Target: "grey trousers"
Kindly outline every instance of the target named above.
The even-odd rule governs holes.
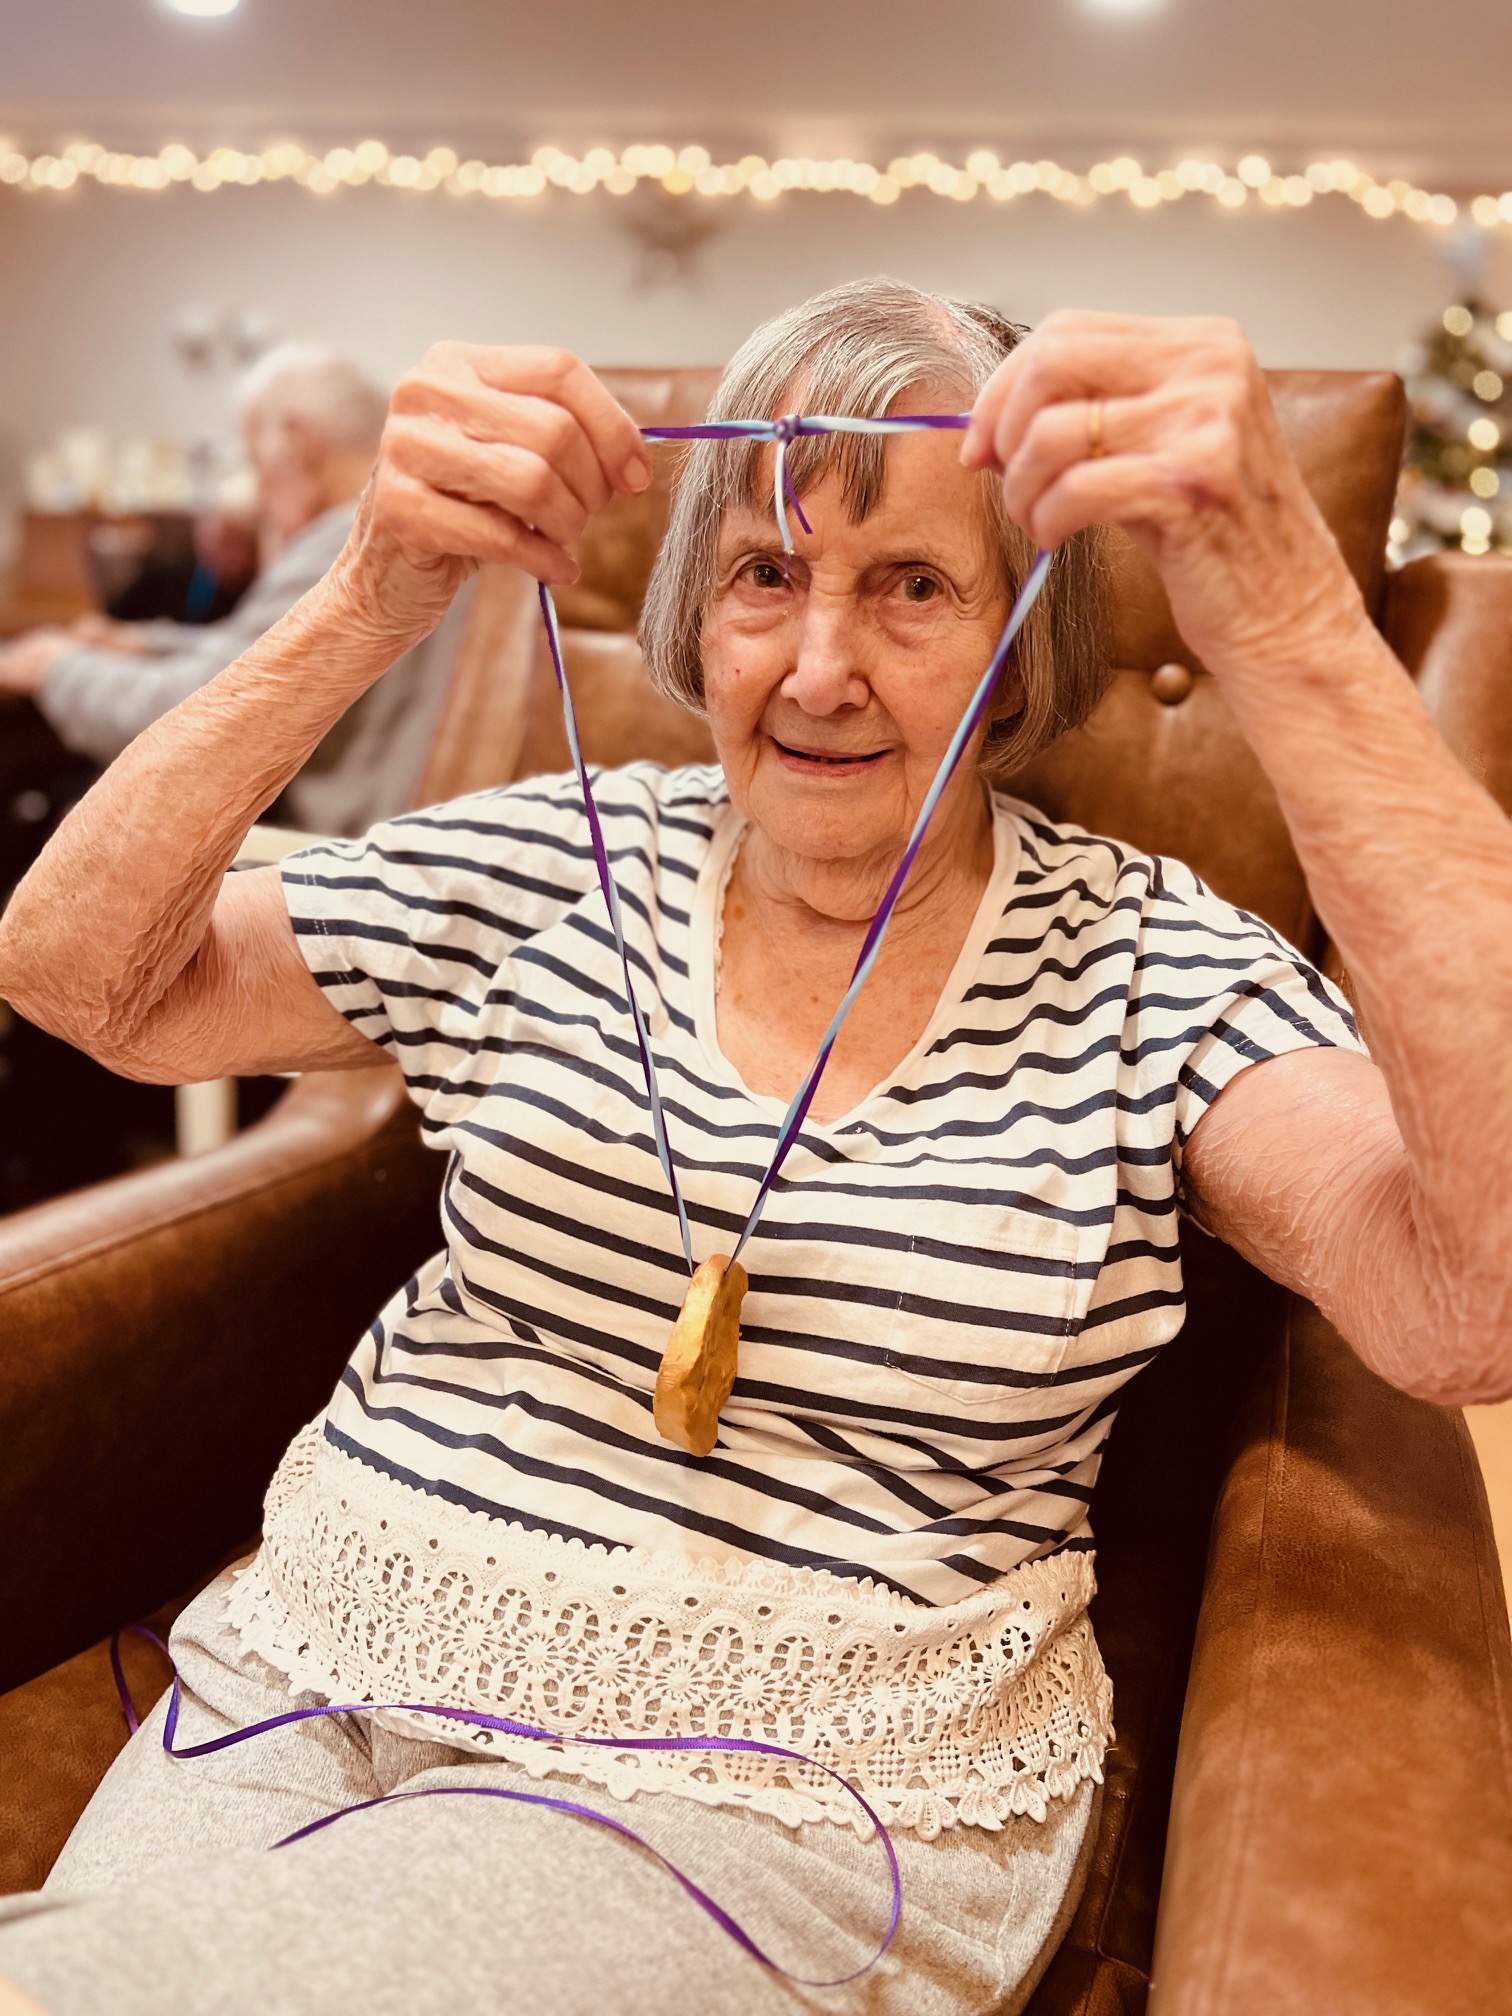
[[[0,1901],[0,1972],[57,2016],[562,2016],[766,2016],[809,2009],[884,2016],[1008,2016],[1022,2007],[1070,1920],[1095,1834],[1095,1787],[1053,1805],[1047,1822],[1013,1821],[998,1833],[960,1827],[930,1842],[899,1833],[904,1912],[888,1956],[849,1988],[799,1990],[740,1950],[648,1855],[592,1823],[543,1808],[484,1798],[416,1798],[344,1819],[307,1840],[269,1854],[269,1844],[319,1816],[387,1792],[495,1784],[575,1798],[631,1825],[732,1913],[774,1959],[795,1973],[832,1978],[863,1964],[884,1931],[890,1890],[881,1846],[827,1822],[792,1829],[768,1816],[661,1794],[624,1803],[568,1780],[534,1781],[518,1766],[382,1729],[369,1716],[322,1717],[201,1760],[175,1761],[161,1750],[162,1702],[108,1772],[42,1891]],[[185,1692],[177,1742],[193,1743],[304,1704],[220,1619],[225,1584],[214,1584],[181,1616],[172,1641]]]

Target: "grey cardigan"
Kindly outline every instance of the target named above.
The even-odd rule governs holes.
[[[324,513],[291,539],[271,565],[258,575],[233,613],[218,623],[197,627],[159,622],[140,626],[151,650],[147,656],[83,646],[56,661],[37,696],[40,708],[67,747],[106,765],[148,726],[230,665],[322,578],[341,551],[355,515],[355,501]],[[293,824],[311,832],[351,836],[411,806],[448,682],[469,599],[465,591],[435,632],[406,654],[334,726],[284,792],[283,803]]]

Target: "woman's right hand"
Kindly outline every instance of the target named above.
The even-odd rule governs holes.
[[[568,546],[615,492],[637,495],[652,479],[637,427],[589,369],[569,352],[541,347],[500,348],[442,342],[396,388],[372,477],[360,503],[352,533],[328,583],[352,618],[375,627],[401,651],[435,626],[465,579],[483,562],[511,562],[549,585],[569,584],[578,574]]]

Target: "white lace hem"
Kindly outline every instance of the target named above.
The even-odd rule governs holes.
[[[1022,1564],[981,1594],[933,1608],[865,1582],[759,1560],[711,1560],[572,1542],[466,1510],[377,1473],[326,1443],[318,1421],[293,1443],[268,1491],[264,1544],[231,1589],[226,1614],[244,1642],[302,1690],[333,1700],[451,1704],[577,1737],[706,1736],[752,1739],[802,1753],[804,1764],[745,1752],[640,1752],[546,1743],[395,1710],[383,1720],[519,1762],[535,1777],[567,1776],[601,1786],[617,1799],[663,1790],[713,1805],[747,1805],[791,1824],[826,1819],[868,1830],[859,1805],[815,1765],[825,1765],[859,1789],[888,1826],[930,1837],[959,1824],[997,1829],[1014,1814],[1045,1818],[1049,1801],[1097,1779],[1111,1731],[1111,1689],[1085,1611],[1094,1587],[1090,1557],[1076,1552]]]

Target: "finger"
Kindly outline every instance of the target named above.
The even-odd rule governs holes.
[[[1035,413],[1044,406],[1076,399],[1133,397],[1184,376],[1208,377],[1218,372],[1248,376],[1254,361],[1238,325],[1221,318],[1140,318],[1073,314],[1052,316],[1006,359],[978,397],[961,456],[968,466],[1005,468]]]
[[[1016,389],[1028,379],[1044,404],[1073,395],[1073,385],[1059,383],[1057,367],[1060,354],[1083,337],[1112,350],[1115,357],[1137,352],[1150,325],[1146,318],[1117,317],[1061,311],[1048,318],[999,365],[977,396],[961,450],[961,461],[972,468],[994,466],[998,422]],[[1116,389],[1113,384],[1100,382],[1082,389],[1082,397],[1098,391],[1106,396]]]
[[[1003,472],[1003,496],[1010,515],[1022,524],[1039,497],[1073,464],[1164,449],[1168,452],[1221,400],[1222,388],[1214,388],[1212,401],[1205,400],[1198,387],[1165,385],[1142,397],[1099,400],[1077,399],[1043,407],[1033,417]]]
[[[569,352],[552,348],[491,349],[479,346],[462,346],[480,381],[498,391],[531,394],[564,406],[574,414],[588,436],[603,471],[614,487],[633,495],[648,486],[652,476],[637,426],[587,366]]]
[[[1053,404],[1164,395],[1173,407],[1193,398],[1210,399],[1216,386],[1226,387],[1229,406],[1250,387],[1252,362],[1242,338],[1231,343],[1234,325],[1173,323],[1149,324],[1150,336],[1132,344],[1105,330],[1076,331],[1046,347],[1008,387],[993,429],[993,460],[1006,470],[1038,412]]]
[[[602,508],[614,491],[583,428],[567,407],[530,395],[502,393],[478,382],[475,376],[420,371],[403,380],[394,395],[394,412],[446,421],[467,437],[484,443],[507,443],[531,449],[553,464],[589,513]]]
[[[1092,401],[1080,400],[1045,407],[1036,414],[1003,473],[1002,492],[1007,511],[1020,525],[1028,523],[1039,500],[1073,464],[1092,458],[1094,418]],[[1132,401],[1101,401],[1104,457],[1117,452],[1115,441],[1131,447],[1131,434],[1119,425]]]
[[[489,394],[507,407],[515,443],[539,455],[557,470],[589,515],[603,508],[615,491],[592,443],[576,416],[566,407],[547,400],[513,395]]]
[[[508,442],[479,443],[459,434],[444,422],[403,419],[393,425],[386,452],[393,468],[441,493],[466,501],[497,506],[536,529],[557,545],[565,546],[580,534],[588,520],[588,511],[551,464],[536,453]]]
[[[457,557],[484,563],[516,565],[549,585],[569,585],[578,578],[577,562],[559,546],[497,505],[475,503],[439,493],[414,479],[392,472],[383,486],[383,518],[406,552],[423,560]]]
[[[1077,532],[1095,524],[1153,526],[1166,518],[1172,506],[1180,503],[1184,488],[1166,457],[1152,454],[1112,457],[1098,461],[1075,461],[1038,497],[1024,515],[1012,514],[1039,548],[1052,551]]]
[[[1136,396],[1158,383],[1169,362],[1163,355],[1159,362],[1141,347],[1117,343],[1100,335],[1074,338],[1033,348],[1033,336],[1000,368],[978,402],[968,434],[973,459],[968,466],[1007,468],[1037,414],[1048,407],[1071,401],[1084,406],[1091,398],[1111,399]]]

